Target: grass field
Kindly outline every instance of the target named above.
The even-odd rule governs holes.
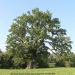
[[[13,69],[15,70],[11,69],[0,69],[0,75],[75,75],[75,68],[48,68],[44,69]]]

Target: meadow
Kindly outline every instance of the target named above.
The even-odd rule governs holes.
[[[45,68],[43,69],[0,69],[0,75],[75,75],[75,68]]]

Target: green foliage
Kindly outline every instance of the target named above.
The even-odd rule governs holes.
[[[13,58],[13,62],[16,67],[22,66],[26,68],[26,64],[28,69],[29,68],[44,67],[48,67],[48,58],[50,54],[50,53],[51,52],[56,55],[60,55],[61,56],[66,53],[69,53],[71,48],[71,42],[69,38],[66,34],[66,30],[61,28],[60,23],[58,18],[52,18],[52,16],[50,12],[49,11],[45,12],[41,11],[37,8],[35,9],[33,9],[32,12],[28,11],[28,13],[23,14],[23,15],[16,18],[11,26],[10,31],[9,29],[10,34],[7,37],[7,52],[10,57],[12,56]],[[49,48],[47,45],[45,44],[49,44]],[[49,51],[47,50],[50,50],[50,52]]]
[[[13,63],[11,59],[13,58],[11,57],[7,54],[2,52],[1,54],[0,52],[0,68],[11,68],[13,65]]]

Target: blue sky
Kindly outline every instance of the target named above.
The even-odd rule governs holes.
[[[72,46],[72,48],[73,46],[72,51],[75,52],[75,33],[74,35],[75,27],[75,0],[0,0],[0,47],[4,52],[5,50],[6,43],[5,43],[8,33],[8,31],[13,21],[13,19],[25,12],[29,10],[31,11],[33,8],[39,8],[39,9],[44,11],[49,10],[53,15],[53,17],[56,17],[60,19],[61,25],[63,29],[64,27],[67,31],[68,36],[70,36],[70,37],[73,42]]]

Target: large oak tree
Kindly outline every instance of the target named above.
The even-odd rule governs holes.
[[[42,67],[47,67],[48,63],[48,58],[50,54],[50,53],[54,53],[56,55],[61,55],[62,57],[63,53],[69,53],[71,48],[71,42],[69,38],[68,36],[67,38],[66,30],[62,28],[61,29],[60,23],[58,18],[53,18],[51,13],[49,11],[45,12],[41,11],[37,8],[35,9],[33,9],[32,12],[28,11],[28,12],[23,14],[22,16],[18,16],[14,21],[9,30],[10,33],[7,38],[7,51],[12,57],[13,55],[13,59],[12,59],[14,62],[15,66],[27,66],[27,68]]]

